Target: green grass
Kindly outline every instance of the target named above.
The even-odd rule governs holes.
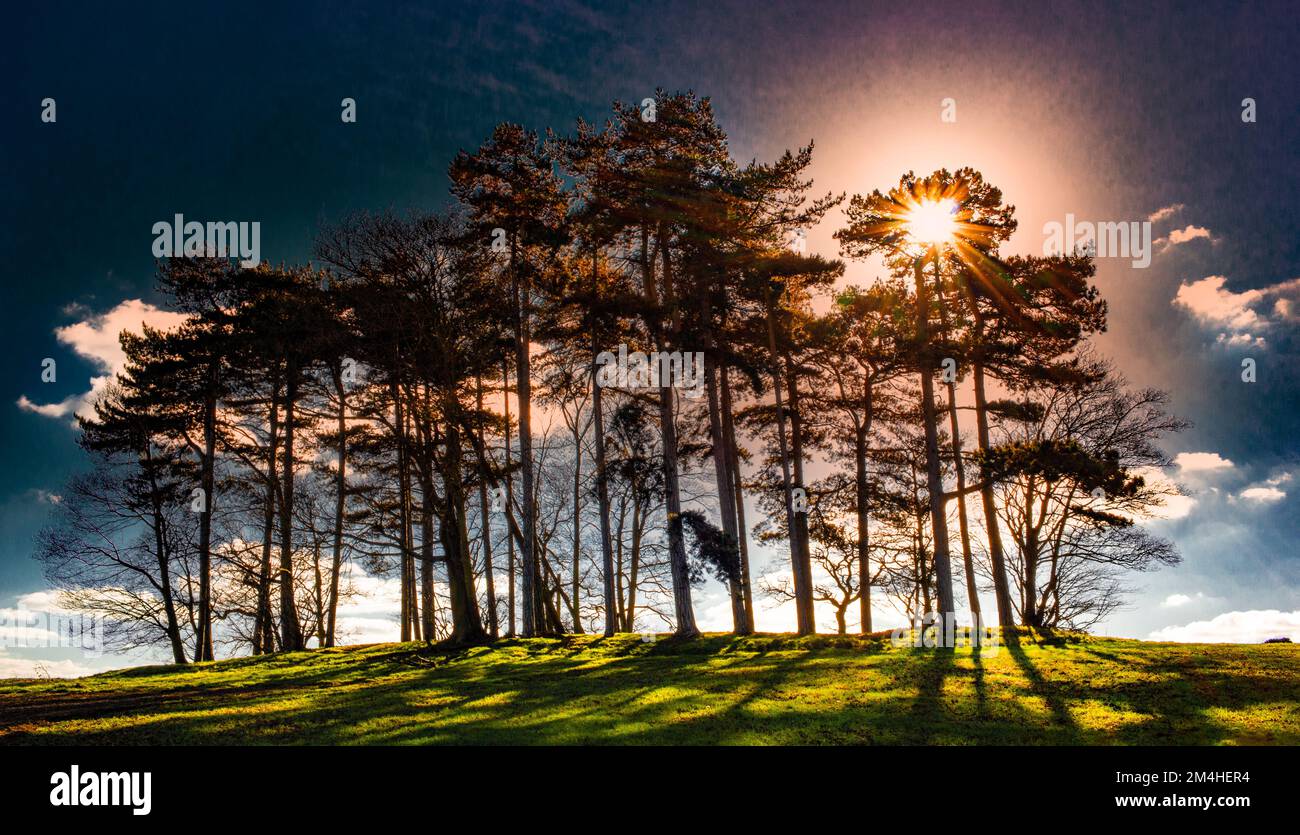
[[[405,644],[374,645],[232,660],[182,668],[140,667],[77,680],[0,680],[0,742],[11,744],[654,744],[1300,744],[1300,646],[1166,644],[1079,636],[1022,637],[1019,643],[983,653],[891,647],[887,638],[860,638],[710,635],[694,641],[644,643],[634,636],[519,640],[455,651]]]

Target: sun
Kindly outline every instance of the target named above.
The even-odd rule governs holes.
[[[937,200],[924,200],[917,203],[907,211],[904,217],[904,224],[908,235],[914,242],[932,245],[939,245],[952,242],[955,238],[958,226],[957,216],[958,204],[949,197]]]

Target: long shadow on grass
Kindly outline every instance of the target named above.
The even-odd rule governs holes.
[[[1128,681],[1108,682],[1096,695],[1111,705],[1145,717],[1143,721],[1131,722],[1116,731],[1116,740],[1132,744],[1216,744],[1226,742],[1253,744],[1300,744],[1294,720],[1278,722],[1271,714],[1278,710],[1296,712],[1297,674],[1300,657],[1270,667],[1257,653],[1243,652],[1235,665],[1222,654],[1212,658],[1191,646],[1178,650],[1167,650],[1155,660],[1139,652],[1128,652],[1122,657],[1089,647],[1084,651],[1117,663],[1130,674]],[[1244,715],[1232,726],[1211,717],[1211,711],[1221,710],[1244,714],[1258,708],[1261,714],[1254,728]]]
[[[924,651],[929,656],[919,669],[918,690],[910,709],[913,725],[913,738],[906,741],[913,744],[927,744],[933,739],[937,726],[947,725],[946,710],[942,697],[944,683],[955,666],[955,650],[947,647],[937,647]]]
[[[1081,740],[1079,728],[1071,713],[1059,686],[1048,681],[1029,659],[1017,637],[1011,635],[1009,640],[1005,641],[1004,646],[1019,667],[1022,673],[1029,682],[1031,692],[1045,701],[1052,718],[1054,738],[1052,742],[1060,744],[1079,744]]]
[[[385,682],[394,676],[409,675],[416,659],[426,648],[410,646],[383,652],[367,653],[364,648],[291,653],[184,667],[152,667],[137,675],[135,670],[111,674],[113,679],[141,680],[140,687],[101,687],[96,677],[0,696],[0,728],[21,729],[0,736],[0,744],[112,741],[117,734],[149,736],[155,728],[165,725],[168,737],[175,728],[215,724],[207,714],[237,707],[264,716],[264,709],[285,699],[320,693],[340,692]],[[25,726],[36,728],[52,723],[85,721],[98,722],[112,719],[130,719],[128,727],[105,731],[62,731],[39,733],[21,730]],[[237,677],[242,670],[260,677],[252,680]],[[197,717],[192,725],[186,723],[189,716]]]
[[[771,653],[729,637],[708,637],[696,643],[611,641],[597,657],[573,652],[582,643],[556,641],[548,651],[509,643],[459,652],[409,646],[352,655],[324,653],[314,658],[266,659],[248,670],[248,685],[200,674],[175,677],[207,686],[174,687],[168,678],[151,691],[67,693],[42,713],[25,703],[24,718],[56,722],[62,719],[124,719],[116,728],[111,721],[47,728],[47,734],[11,734],[3,742],[81,743],[324,744],[744,743],[987,742],[1010,744],[1099,741],[1083,737],[1065,699],[1112,701],[1153,716],[1100,741],[1167,743],[1242,740],[1206,717],[1211,707],[1239,708],[1285,701],[1296,679],[1292,656],[1268,656],[1268,665],[1249,670],[1188,654],[1174,662],[1144,663],[1138,653],[1107,659],[1109,668],[1142,675],[1105,680],[1047,678],[1019,645],[1004,645],[1030,692],[1047,703],[1047,712],[1029,710],[1023,699],[998,699],[1000,671],[1013,666],[988,658],[992,692],[986,692],[985,659],[973,658],[973,670],[958,665],[952,650],[883,651],[866,647],[808,653],[795,642]],[[297,660],[299,674],[289,678],[290,662]],[[0,717],[12,704],[0,699]],[[1277,735],[1252,741],[1286,741]],[[34,692],[27,703],[48,697]]]
[[[636,656],[609,658],[598,664],[572,658],[566,647],[548,658],[529,655],[493,662],[480,668],[454,662],[410,669],[401,674],[339,687],[304,686],[252,693],[252,699],[208,698],[199,692],[190,704],[158,703],[138,705],[127,711],[99,711],[99,715],[128,719],[122,726],[103,731],[54,728],[52,732],[20,740],[25,742],[89,744],[130,742],[226,744],[289,743],[583,743],[728,742],[744,732],[725,716],[756,696],[774,691],[810,655],[805,652],[765,660],[728,678],[731,686],[720,686],[708,654],[672,654],[665,648],[648,647]]]

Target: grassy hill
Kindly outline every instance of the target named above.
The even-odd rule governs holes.
[[[463,743],[910,744],[1300,744],[1300,645],[1183,645],[1076,636],[1022,637],[1019,646],[1003,646],[994,654],[891,647],[887,638],[860,638],[710,635],[692,642],[644,642],[634,636],[509,640],[496,645],[449,652],[412,644],[373,645],[224,661],[185,668],[137,668],[73,680],[0,680],[0,742],[11,744],[348,744]]]

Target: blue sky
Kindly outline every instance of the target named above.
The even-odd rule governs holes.
[[[1268,621],[1235,613],[1277,610],[1280,624],[1299,623],[1300,368],[1300,243],[1295,232],[1300,185],[1299,16],[1286,4],[863,4],[644,3],[613,5],[547,1],[521,4],[311,4],[295,8],[236,3],[180,11],[172,4],[138,5],[127,11],[57,3],[9,14],[4,66],[0,246],[7,255],[0,293],[0,341],[7,361],[0,393],[0,608],[47,587],[30,555],[32,541],[65,477],[82,463],[68,413],[106,371],[117,329],[152,313],[152,224],[181,211],[193,218],[260,220],[264,260],[306,261],[316,226],[356,209],[439,207],[447,202],[446,164],[457,149],[474,146],[502,119],[566,131],[578,116],[599,120],[613,99],[639,100],[657,87],[695,90],[712,98],[737,159],[767,158],[814,138],[817,188],[851,192],[889,186],[904,171],[973,165],[1004,190],[1022,223],[1010,251],[1038,252],[1044,221],[1155,219],[1156,254],[1147,270],[1105,259],[1097,280],[1111,306],[1110,330],[1098,343],[1136,383],[1170,390],[1173,410],[1196,424],[1169,444],[1185,465],[1169,473],[1190,491],[1184,515],[1154,524],[1183,550],[1184,565],[1139,578],[1143,590],[1101,632],[1195,638]],[[835,213],[807,239],[810,250],[834,255]],[[357,124],[339,122],[341,98],[357,99]],[[1257,362],[1258,383],[1240,382],[1240,363],[1247,355]],[[58,360],[58,382],[40,382],[41,360]],[[40,101],[56,99],[57,123],[41,123]],[[944,98],[956,101],[957,122],[939,121]],[[877,268],[854,263],[848,279],[867,281]],[[1242,122],[1242,99],[1256,101],[1256,122]]]

